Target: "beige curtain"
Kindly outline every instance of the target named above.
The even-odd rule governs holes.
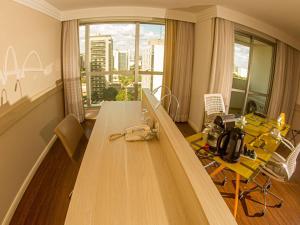
[[[68,21],[63,22],[62,31],[62,42],[63,76],[64,86],[65,106],[65,110],[66,114],[73,113],[81,123],[84,119],[84,111],[83,107],[81,87],[80,78],[80,68],[79,57],[80,53],[79,46],[79,27],[78,20],[74,20]]]
[[[166,20],[165,30],[166,30],[165,38],[164,57],[164,69],[163,84],[171,89],[172,81],[173,67],[175,46],[177,29],[177,21],[175,20]],[[164,87],[162,90],[162,96],[163,96],[167,93]],[[168,104],[166,100],[164,105],[166,109]]]
[[[234,52],[234,23],[220,18],[214,18],[214,33],[213,50],[212,59],[210,80],[209,87],[209,93],[221,93],[224,99],[225,106],[227,111],[228,111],[230,101],[232,84],[233,76],[233,68],[234,60],[233,62]]]
[[[184,122],[188,120],[190,104],[190,96],[193,67],[194,36],[194,24],[187,22],[171,20],[166,20],[166,30],[165,53],[164,79],[163,84],[169,87],[174,95],[179,99],[180,106],[175,119],[176,109],[175,101],[173,101],[169,113],[172,118],[174,118],[176,122]]]
[[[300,69],[300,52],[284,43],[278,41],[277,44],[276,58],[275,67],[275,71],[273,81],[272,92],[269,106],[268,111],[268,116],[271,118],[276,119],[279,115],[282,112],[286,113],[286,118],[288,123],[292,123],[293,114],[295,107],[297,99],[299,87]]]
[[[174,57],[173,72],[171,89],[173,94],[179,99],[180,106],[175,119],[176,122],[184,122],[188,120],[190,106],[191,84],[192,80],[193,64],[194,40],[194,24],[189,22],[177,21],[177,25],[174,52]],[[176,110],[176,105],[172,103],[172,106],[170,110],[170,114],[172,118],[175,116]]]

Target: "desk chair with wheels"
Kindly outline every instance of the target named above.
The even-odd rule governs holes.
[[[77,152],[80,142],[82,138],[86,138],[82,127],[78,120],[71,114],[69,114],[58,124],[54,131],[55,133],[61,141],[69,157],[74,161],[74,157]]]
[[[69,114],[58,124],[54,131],[62,143],[68,155],[72,161],[73,162],[75,162],[81,159],[82,159],[81,154],[83,154],[84,150],[79,148],[83,147],[83,142],[86,142],[87,139],[84,133],[84,131],[81,125],[77,119],[73,115]],[[69,199],[72,195],[73,191],[69,194]]]
[[[213,122],[217,115],[223,115],[226,113],[225,108],[225,106],[223,98],[221,94],[205,94],[204,96],[205,110],[205,114],[204,123],[206,127],[208,124]]]
[[[297,161],[296,161],[300,151],[300,144],[292,149],[287,158],[285,158],[277,153],[273,153],[272,158],[265,166],[261,167],[260,172],[267,177],[266,181],[263,185],[259,184],[254,180],[256,187],[252,189],[241,192],[240,197],[241,198],[245,197],[248,193],[259,191],[263,193],[264,201],[264,207],[262,211],[257,215],[262,216],[265,214],[267,207],[267,200],[266,195],[267,197],[268,193],[280,201],[274,207],[281,207],[284,201],[278,196],[270,191],[272,185],[271,180],[273,179],[280,182],[288,182],[291,177],[295,171],[296,167]]]

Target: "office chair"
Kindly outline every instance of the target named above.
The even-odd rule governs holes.
[[[61,141],[69,157],[73,160],[74,160],[74,156],[78,148],[81,140],[84,136],[86,138],[84,131],[81,125],[77,119],[71,114],[70,114],[65,117],[63,121],[60,122],[57,126],[54,131],[55,133]]]
[[[160,100],[160,104],[162,104],[166,109],[168,114],[169,114],[169,110],[171,105],[172,97],[172,92],[170,88],[165,85],[161,85],[159,86],[152,91],[151,94],[154,95],[158,92],[159,88],[160,89],[164,90],[162,89],[164,88],[166,92],[162,97],[161,95],[159,102]],[[164,102],[166,98],[166,100],[168,101]],[[161,94],[163,93],[162,91]]]
[[[205,109],[204,128],[203,132],[208,133],[212,128],[213,130],[213,122],[215,118],[219,115],[224,115],[225,113],[225,106],[223,98],[221,94],[204,94]],[[190,143],[191,146],[195,151],[198,158],[202,161],[204,160],[209,161],[207,164],[203,165],[205,169],[206,168],[213,166],[219,166],[217,162],[213,160],[214,154],[212,151],[210,154],[210,152],[203,150],[197,142],[201,142],[203,138],[201,134],[195,134],[185,139]],[[227,178],[223,170],[221,173],[223,174],[224,178],[222,182],[221,183],[223,187],[226,184],[227,180]]]
[[[213,122],[217,115],[224,115],[226,111],[225,110],[225,106],[223,98],[221,94],[204,94],[205,110],[205,125],[207,125],[212,122]]]
[[[158,107],[162,104],[163,100],[167,97],[169,97],[169,105],[167,109],[167,112],[170,116],[175,123],[175,121],[180,105],[178,98],[175,95],[171,94],[167,94],[163,96],[160,100],[155,107],[155,110],[159,108]],[[172,115],[170,115],[170,108],[172,104],[173,98],[175,101],[175,105],[176,103],[175,108],[176,106],[175,110],[175,113]]]
[[[171,95],[171,99],[168,109],[168,111],[173,121],[175,122],[178,112],[179,108],[180,108],[180,104],[178,98],[173,94]],[[175,112],[172,114],[170,111],[171,105],[172,107],[173,100],[175,100],[175,106],[174,104],[175,109]]]
[[[299,144],[291,150],[287,158],[286,158],[275,152],[272,156],[272,160],[268,161],[266,165],[261,167],[259,172],[268,177],[266,181],[263,185],[258,184],[254,179],[253,181],[256,185],[256,187],[252,189],[241,192],[240,199],[243,198],[250,193],[253,192],[259,191],[263,193],[264,201],[264,207],[262,211],[255,214],[262,217],[265,213],[267,208],[267,201],[266,196],[271,195],[280,201],[272,207],[282,207],[283,201],[281,198],[270,191],[271,185],[272,185],[271,180],[273,179],[280,182],[288,182],[291,177],[295,171],[296,167],[297,161],[296,161],[300,151],[300,144]]]
[[[82,153],[79,148],[82,145],[80,145],[83,138],[87,139],[84,133],[84,131],[81,125],[77,119],[71,113],[64,118],[64,120],[60,122],[57,126],[54,131],[62,143],[68,155],[72,160],[73,162],[78,161],[74,158],[76,157],[81,158],[80,156],[76,155],[76,153]],[[69,195],[69,198],[71,198],[73,191],[71,191]]]

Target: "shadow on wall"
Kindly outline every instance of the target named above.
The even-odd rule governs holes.
[[[48,100],[50,96],[54,94],[60,90],[62,90],[62,82],[57,82],[55,86],[41,94],[40,94],[35,97],[30,97],[26,96],[22,97],[17,101],[12,104],[6,99],[6,91],[4,88],[1,93],[0,116],[0,135],[8,129],[39,105],[43,103]],[[55,125],[59,123],[61,118],[54,117],[48,120],[45,126],[41,128],[40,134],[43,140],[47,143],[51,137],[48,135],[52,135]],[[63,104],[61,107],[63,108]],[[49,132],[51,128],[51,132]]]
[[[56,117],[51,120],[41,129],[40,134],[42,138],[45,142],[46,143],[48,143],[52,136],[53,136],[54,132],[53,132],[58,123],[62,120],[61,119],[60,117]]]

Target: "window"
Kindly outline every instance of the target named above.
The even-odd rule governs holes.
[[[234,68],[232,90],[229,111],[231,113],[237,113],[244,114],[249,112],[250,108],[254,109],[259,112],[263,113],[267,112],[272,83],[274,58],[274,44],[253,36],[240,33],[236,33],[235,37],[234,54]]]
[[[98,106],[102,100],[116,100],[120,101],[127,100],[139,100],[141,95],[141,88],[147,88],[154,89],[162,84],[164,51],[164,44],[165,28],[164,24],[159,24],[131,23],[108,23],[80,25],[80,48],[81,70],[82,93],[85,107],[89,107]],[[160,98],[160,92],[157,92],[156,97]]]

